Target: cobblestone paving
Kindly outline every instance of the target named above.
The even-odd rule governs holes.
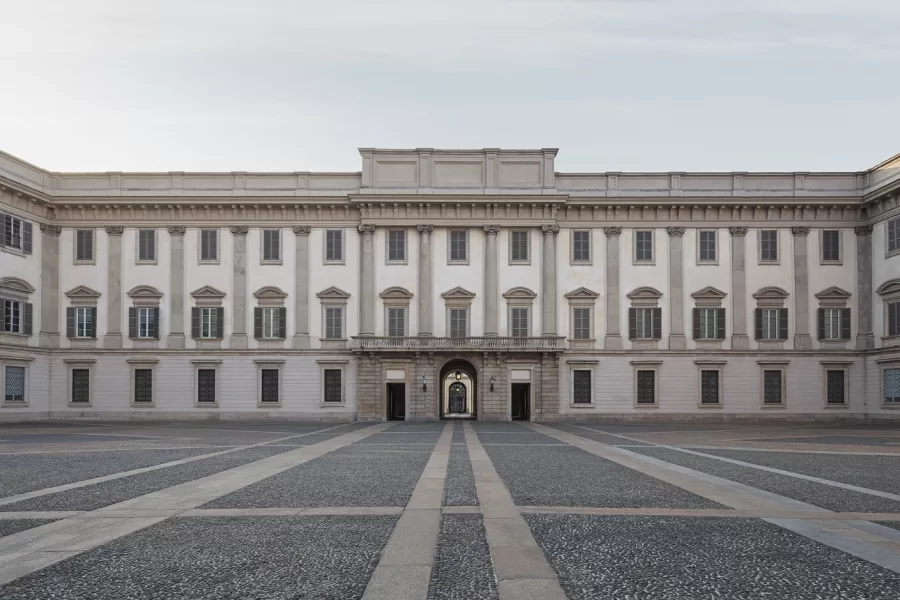
[[[449,514],[442,517],[428,592],[428,600],[500,600],[481,514]]]
[[[34,498],[0,506],[0,511],[82,511],[93,510],[158,490],[176,485],[292,450],[290,447],[261,446],[162,469]]]
[[[479,433],[478,436],[483,445],[500,444],[560,444],[557,440],[544,435],[533,432],[523,431],[525,432],[495,433]]]
[[[655,507],[678,508],[726,508],[716,503],[612,462],[572,447],[484,446],[498,473],[509,490],[516,504],[524,506]]]
[[[900,521],[876,521],[877,524],[896,529],[900,530]]]
[[[592,432],[580,427],[575,427],[563,424],[551,424],[550,426],[554,428],[565,432],[574,434],[595,441],[614,446],[621,445],[650,445],[644,442],[638,442],[607,434]]]
[[[900,595],[900,575],[762,521],[747,519],[718,519],[527,514],[525,518],[570,600],[594,600],[600,598],[623,600],[694,600],[712,598],[735,600],[783,599],[788,600],[896,600]]]
[[[8,536],[19,532],[53,522],[53,519],[12,519],[8,520],[4,519],[0,519],[0,537]]]
[[[830,510],[842,512],[900,512],[900,502],[813,482],[720,461],[712,458],[701,457],[670,449],[650,447],[651,448],[631,448],[630,450],[713,475],[738,482],[763,490],[771,492]]]
[[[170,520],[89,551],[8,584],[0,592],[3,600],[113,600],[214,599],[218,600],[289,599],[343,600],[361,597],[396,522],[397,517],[311,516],[299,517],[178,518]]]
[[[433,433],[428,432],[414,433],[377,433],[367,438],[362,442],[368,445],[375,444],[436,444],[441,433],[437,431]]]
[[[443,505],[450,506],[474,506],[478,504],[475,482],[467,449],[465,445],[456,445],[451,448],[449,458],[447,475],[444,490]]]

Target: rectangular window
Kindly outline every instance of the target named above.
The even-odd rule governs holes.
[[[450,338],[463,338],[467,337],[467,319],[468,309],[462,308],[464,309],[450,309]]]
[[[654,312],[654,308],[638,308],[634,310],[635,318],[635,334],[634,339],[654,339],[654,325],[653,320]]]
[[[591,339],[591,308],[573,308],[573,339],[580,340],[587,340]]]
[[[279,393],[279,369],[261,369],[261,403],[268,403],[275,404],[280,402]]]
[[[779,334],[779,309],[762,309],[762,335],[760,339],[765,340],[776,340],[780,339]]]
[[[887,222],[887,249],[888,253],[900,251],[900,218],[896,218]]]
[[[200,260],[206,262],[214,262],[218,261],[218,230],[214,229],[200,229]]]
[[[841,369],[839,370],[828,370],[826,374],[826,386],[827,404],[846,404],[845,389],[845,371]]]
[[[838,340],[842,339],[841,315],[842,309],[823,309],[824,315],[824,340]]]
[[[403,307],[388,307],[388,337],[404,337],[406,334],[405,328],[406,314],[406,309]]]
[[[896,336],[900,335],[900,301],[896,302],[892,302],[887,304],[888,322],[888,336]]]
[[[217,308],[213,307],[208,308],[201,308],[200,313],[201,320],[200,325],[200,338],[205,339],[216,339],[220,337],[219,332],[219,323],[217,322],[218,312]]]
[[[23,220],[9,215],[3,215],[3,229],[2,233],[3,237],[1,246],[2,245],[23,251]]]
[[[887,368],[883,370],[884,400],[884,404],[900,405],[900,368]]]
[[[702,262],[717,262],[717,232],[713,230],[699,231],[699,260]]]
[[[325,242],[326,246],[325,251],[325,260],[329,262],[341,262],[344,260],[343,249],[343,230],[339,229],[330,229],[325,231]]]
[[[153,373],[152,369],[146,368],[134,369],[134,403],[152,403],[153,399],[152,390],[152,377]]]
[[[591,370],[583,369],[578,369],[573,371],[573,404],[590,404],[592,401],[592,374]]]
[[[510,262],[525,262],[529,261],[529,231],[510,231]]]
[[[94,230],[90,229],[80,229],[75,231],[76,239],[76,261],[90,262],[94,260],[94,251],[93,244]]]
[[[26,372],[25,367],[15,366],[5,366],[5,379],[4,402],[25,402],[25,386],[26,382],[25,378]]]
[[[449,232],[450,238],[449,258],[450,262],[468,262],[467,243],[467,230],[452,230]]]
[[[74,368],[71,370],[72,390],[71,403],[90,403],[90,369],[82,368]]]
[[[709,370],[701,370],[701,404],[708,405],[720,404],[719,391],[719,371],[714,368]]]
[[[342,403],[342,398],[341,390],[342,384],[342,371],[339,369],[324,369],[324,397],[323,399],[325,403]]]
[[[653,262],[653,231],[635,231],[635,261],[642,262]]]
[[[406,262],[406,230],[388,230],[388,261],[397,262]]]
[[[701,310],[701,339],[718,339],[718,310],[715,308],[706,308]]]
[[[75,312],[76,324],[75,337],[80,338],[94,338],[94,329],[93,316],[94,312],[93,307],[76,307]]]
[[[278,229],[265,229],[263,232],[262,249],[263,253],[262,260],[264,261],[277,262],[281,260],[280,251],[280,237],[281,231]]]
[[[764,262],[778,262],[778,230],[762,230],[760,233],[760,260]]]
[[[265,339],[279,339],[281,336],[281,325],[280,320],[281,312],[280,308],[274,307],[267,307],[262,309],[262,337]]]
[[[156,231],[152,229],[140,229],[138,232],[138,260],[142,262],[152,262],[156,260],[156,249],[155,245]]]
[[[325,312],[326,325],[325,330],[325,338],[338,340],[343,339],[343,307],[326,307]]]
[[[572,233],[572,258],[573,262],[591,262],[590,231],[580,230],[574,230]]]
[[[656,371],[652,370],[637,370],[637,404],[656,404],[655,387],[655,379]]]
[[[529,337],[529,328],[528,317],[529,309],[525,307],[514,307],[510,309],[510,321],[511,319],[510,329],[511,337],[515,337],[520,338],[525,337]]]
[[[840,249],[840,230],[822,230],[822,262],[838,262],[841,260]]]
[[[22,319],[23,313],[23,303],[18,301],[8,300],[3,300],[3,315],[4,319],[3,326],[3,331],[9,333],[23,333]]]
[[[140,307],[138,310],[138,338],[156,338],[156,333],[155,320],[156,312],[156,308]]]
[[[197,403],[211,404],[216,403],[216,369],[204,369],[202,368],[197,370],[197,380],[198,384],[197,395]]]
[[[783,404],[782,389],[782,378],[783,374],[781,370],[764,370],[764,404]]]

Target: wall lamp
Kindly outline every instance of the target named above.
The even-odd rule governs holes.
[[[423,392],[427,392],[427,386],[426,377],[424,374],[422,377],[422,390]]]
[[[491,376],[490,381],[490,391],[494,392],[494,388],[495,380],[496,382],[495,376]]]

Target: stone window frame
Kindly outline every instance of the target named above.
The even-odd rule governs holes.
[[[845,409],[849,408],[849,393],[850,389],[849,382],[850,369],[853,364],[853,360],[824,359],[819,361],[823,369],[823,386],[822,390],[823,396],[823,404],[825,409]],[[827,376],[829,371],[843,371],[844,403],[840,404],[828,404],[828,378]]]
[[[661,365],[663,361],[660,359],[633,359],[629,362],[633,367],[633,407],[639,409],[659,409],[659,397],[660,379],[659,374]],[[639,371],[650,371],[654,372],[654,403],[638,403],[639,394],[638,396]]]
[[[400,227],[394,227],[386,229],[385,233],[385,265],[404,265],[408,264],[409,252],[409,237],[408,229]],[[403,233],[403,259],[392,259],[390,256],[390,239],[392,231],[394,233]]]
[[[96,264],[97,252],[97,240],[96,229],[92,228],[73,228],[73,252],[72,256],[74,265],[92,265]],[[86,231],[91,233],[91,259],[78,259],[78,238],[79,232],[84,232]]]
[[[758,265],[780,265],[781,263],[782,252],[781,243],[781,234],[779,229],[765,228],[761,228],[757,230],[757,249]],[[775,247],[776,259],[763,259],[763,232],[775,232]]]
[[[714,266],[719,264],[720,249],[719,238],[719,230],[714,228],[702,228],[696,230],[696,264],[700,266]],[[715,259],[703,259],[701,252],[701,239],[703,233],[712,233],[714,237],[714,243]]]
[[[785,409],[787,405],[787,373],[790,359],[760,359],[756,361],[760,368],[760,407],[763,409]],[[781,403],[765,403],[765,371],[781,371]]]
[[[20,303],[22,313],[20,317],[20,332],[9,332],[0,330],[0,341],[21,345],[25,345],[28,338],[34,335],[33,321],[34,317],[34,306],[30,299],[30,295],[36,292],[35,288],[25,280],[17,277],[11,276],[0,278],[0,318],[4,318],[2,301],[7,300]],[[27,310],[31,310],[32,320],[31,333],[27,332],[25,315]],[[26,309],[25,305],[29,305],[32,309]]]
[[[135,264],[140,265],[153,265],[158,264],[159,249],[158,244],[158,230],[155,228],[149,228],[144,227],[135,229]],[[141,246],[141,232],[146,232],[148,231],[153,233],[153,259],[142,259],[140,254]]]
[[[900,410],[900,402],[894,403],[885,403],[886,391],[886,384],[885,371],[895,369],[900,370],[900,356],[894,356],[876,358],[875,362],[879,370],[879,385],[878,389],[879,397],[879,401],[878,405],[883,409],[890,410]]]
[[[507,331],[508,337],[513,337],[513,323],[512,312],[514,308],[524,308],[527,312],[527,335],[523,337],[534,337],[533,305],[537,294],[532,290],[523,286],[517,286],[510,289],[502,295],[507,304]]]
[[[193,406],[196,408],[204,407],[217,408],[220,406],[221,380],[221,371],[222,359],[208,358],[194,359],[190,361],[193,367]],[[199,402],[199,370],[210,369],[215,370],[215,378],[214,382],[215,388],[215,402]]]
[[[345,348],[348,340],[347,321],[347,308],[351,295],[335,286],[331,286],[317,293],[321,307],[321,320],[320,343],[322,348],[333,348],[338,349]],[[327,309],[341,308],[341,338],[329,338],[326,336],[327,332]]]
[[[697,368],[697,406],[701,409],[722,409],[724,406],[724,369],[727,361],[723,359],[697,359],[693,361]],[[718,403],[714,404],[702,402],[702,392],[703,388],[702,375],[703,371],[714,371],[718,372]]]
[[[593,263],[594,248],[593,239],[593,229],[578,228],[570,229],[570,240],[569,244],[570,254],[570,264],[576,266],[591,266]],[[588,246],[588,259],[576,259],[575,254],[575,233],[583,233],[587,234]]]
[[[447,265],[466,265],[470,264],[471,248],[471,237],[468,228],[451,227],[447,229]],[[465,248],[465,259],[452,259],[452,245],[451,241],[453,232],[464,232]]]
[[[569,324],[567,341],[570,349],[593,349],[596,342],[596,322],[595,324],[597,298],[599,298],[600,294],[583,286],[575,289],[564,295],[568,302]],[[574,311],[577,309],[588,309],[590,314],[589,319],[590,330],[588,339],[576,339],[573,337],[575,329]]]
[[[197,230],[197,260],[199,265],[216,265],[220,264],[222,252],[221,241],[221,232],[219,228],[203,227],[199,227]],[[216,244],[216,255],[215,259],[203,259],[202,251],[203,235],[203,231],[211,231],[215,232]]]
[[[69,304],[66,311],[66,335],[70,345],[73,348],[96,348],[99,335],[99,312],[97,308],[101,293],[81,284],[64,293],[69,299]],[[91,337],[77,337],[77,308],[91,308],[95,311],[92,326],[93,329]],[[68,338],[68,308],[72,308],[76,309],[76,336]]]
[[[0,394],[0,407],[6,407],[19,408],[28,406],[31,388],[30,375],[30,364],[35,358],[31,356],[14,354],[0,354]],[[18,367],[24,369],[24,397],[23,401],[6,401],[6,367]]]
[[[528,228],[510,228],[507,233],[508,243],[508,263],[510,266],[517,265],[530,265],[531,263],[532,253],[531,232]],[[513,259],[513,244],[514,234],[524,234],[526,241],[526,247],[527,259]]]
[[[33,253],[34,237],[34,222],[29,220],[15,214],[0,211],[0,251],[9,253],[23,258]],[[17,220],[19,223],[20,234],[19,237],[19,246],[7,245],[6,241],[6,222],[8,218],[11,227]]]
[[[260,229],[260,265],[282,265],[284,257],[284,237],[282,228],[276,227],[265,227]],[[266,232],[276,232],[278,237],[277,244],[278,254],[277,258],[265,258],[265,242]]]
[[[596,407],[596,394],[597,372],[599,365],[599,360],[593,359],[570,359],[566,361],[569,368],[568,381],[568,404],[570,408],[581,409],[592,409]],[[589,371],[591,375],[590,398],[590,403],[576,403],[574,396],[574,385],[575,371]]]
[[[786,290],[776,286],[765,286],[752,295],[756,302],[756,309],[784,309],[790,295]],[[760,338],[755,340],[759,348],[773,350],[783,349],[785,343],[790,337],[790,316],[788,311],[787,336],[783,338],[781,337],[771,339]],[[754,310],[754,338],[756,329],[756,314]],[[779,313],[779,329],[781,329],[780,319],[782,313]]]
[[[128,309],[153,308],[160,309],[163,293],[153,286],[145,285],[137,285],[126,293],[131,298],[132,306]],[[159,348],[159,340],[162,336],[161,320],[159,317],[156,324],[157,338],[143,338],[141,337],[130,338],[130,324],[129,325],[129,337],[135,348]],[[162,310],[159,310],[157,314],[159,316]],[[128,317],[130,320],[130,309]]]
[[[441,294],[445,304],[446,337],[450,338],[451,328],[451,309],[466,309],[466,337],[472,337],[471,329],[472,325],[471,312],[471,306],[476,294],[459,286],[453,288]]]
[[[897,303],[898,307],[896,310],[900,311],[900,278],[893,278],[885,282],[876,289],[876,293],[881,296],[883,307],[883,332],[882,339],[884,347],[891,346],[900,346],[900,330],[895,334],[890,333],[889,324],[890,305]]]
[[[336,227],[323,228],[322,243],[322,259],[323,265],[346,265],[347,248],[346,245],[347,237],[344,228]],[[340,241],[341,257],[338,259],[328,259],[328,238],[329,232],[339,232],[340,236]]]
[[[269,348],[276,349],[283,348],[285,340],[287,336],[287,312],[285,308],[285,304],[288,294],[276,286],[263,286],[257,290],[252,294],[256,298],[257,304],[253,309],[253,334],[259,348]],[[285,309],[279,310],[280,318],[284,319],[284,323],[279,323],[279,329],[284,333],[284,337],[256,337],[256,311],[260,309]]]
[[[821,348],[828,349],[846,349],[848,343],[852,338],[853,323],[852,322],[852,315],[846,314],[844,310],[852,297],[851,293],[836,286],[831,286],[815,294],[819,302],[816,313],[816,325],[817,333],[816,338]],[[845,313],[849,324],[849,333],[848,337],[831,338],[819,337],[819,311],[826,309],[837,309],[842,310],[840,318],[840,329],[843,333]]]
[[[64,358],[63,361],[66,365],[67,381],[67,395],[66,399],[68,407],[90,407],[93,405],[95,374],[96,359],[88,357],[76,357],[74,358]],[[72,383],[73,371],[80,369],[85,369],[89,371],[88,386],[88,401],[73,403],[73,387]]]
[[[820,265],[839,266],[843,264],[844,250],[843,231],[838,228],[823,228],[819,230],[819,261]],[[838,259],[834,260],[826,260],[824,255],[825,251],[825,232],[836,232],[838,237]]]
[[[691,296],[694,300],[694,308],[692,311],[692,330],[693,328],[693,310],[702,309],[722,309],[728,294],[712,286],[707,286],[691,294]],[[723,338],[700,338],[694,337],[694,341],[698,349],[718,350],[722,348],[724,341],[728,336],[727,308],[725,308],[724,326],[725,334]]]
[[[129,395],[131,407],[148,407],[152,408],[156,406],[157,388],[157,384],[156,369],[160,359],[153,357],[133,357],[125,359],[129,366],[130,376],[130,382]],[[151,402],[136,402],[135,397],[136,371],[139,369],[146,369],[151,371]]]
[[[629,322],[630,320],[630,309],[653,309],[653,319],[659,318],[659,329],[660,337],[642,338],[631,338],[631,331],[630,322],[628,323],[629,339],[634,350],[657,350],[662,336],[662,313],[660,305],[661,299],[663,295],[659,290],[649,286],[641,286],[626,294],[631,302],[629,309]],[[655,333],[656,327],[655,321],[651,328],[651,333]]]
[[[640,228],[642,229],[634,229],[632,237],[632,259],[633,265],[640,266],[651,266],[656,264],[656,252],[655,229]],[[650,253],[651,257],[648,259],[638,259],[638,233],[650,233]]]
[[[349,363],[348,359],[336,359],[318,359],[316,362],[319,368],[319,380],[320,384],[319,393],[319,408],[336,407],[342,407],[346,406],[347,379],[347,374]],[[325,402],[325,374],[326,370],[337,370],[341,371],[341,379],[340,402]]]
[[[414,296],[409,290],[400,286],[391,286],[382,291],[379,296],[382,300],[384,321],[384,337],[396,337],[390,335],[390,321],[389,316],[391,308],[402,308],[404,311],[404,335],[401,337],[410,337],[410,315],[409,307]]]
[[[225,293],[209,285],[205,285],[190,294],[194,300],[194,307],[201,309],[200,314],[200,327],[202,335],[202,309],[207,308],[224,308],[224,303]],[[222,314],[222,321],[217,324],[218,336],[213,338],[193,337],[193,331],[191,331],[194,341],[198,349],[217,349],[221,347],[221,343],[225,336],[225,318],[223,309]],[[190,314],[191,330],[193,330],[193,313]]]
[[[896,255],[900,255],[900,216],[896,216],[896,217],[886,220],[885,225],[885,259]],[[896,232],[897,247],[891,251],[890,246],[890,231],[893,226]]]
[[[283,404],[284,391],[283,384],[283,369],[286,359],[266,358],[253,360],[257,371],[256,383],[256,397],[257,407],[264,408],[268,407],[275,408],[280,408]],[[263,402],[263,370],[278,370],[278,398],[277,402]]]

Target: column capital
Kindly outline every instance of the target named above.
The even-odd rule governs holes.
[[[307,225],[302,225],[300,226],[293,226],[293,234],[300,236],[306,236],[310,235],[311,231],[311,226]]]
[[[676,237],[680,237],[685,234],[686,228],[684,227],[667,227],[667,231],[670,236]]]
[[[249,230],[248,226],[232,226],[230,229],[231,233],[236,236],[242,236],[247,235]]]
[[[107,235],[115,236],[119,236],[123,235],[124,227],[122,226],[107,226],[105,229]]]
[[[185,235],[186,229],[184,226],[169,226],[167,229],[169,234],[173,236],[181,236]]]
[[[873,230],[873,225],[866,225],[864,226],[860,226],[854,227],[854,231],[857,236],[868,236],[872,234]]]
[[[807,236],[810,231],[810,227],[800,226],[791,227],[791,231],[794,236]]]
[[[54,225],[40,223],[39,227],[41,232],[46,235],[55,236],[59,236],[61,233],[61,227]]]
[[[620,236],[622,232],[622,227],[618,226],[613,226],[609,227],[605,227],[604,232],[606,236]]]
[[[374,234],[376,227],[374,224],[363,224],[358,226],[358,232],[361,234]]]
[[[416,226],[419,233],[432,233],[434,228],[434,225],[430,224],[420,224]]]
[[[500,229],[500,225],[489,224],[491,225],[484,225],[483,228],[485,232],[489,235],[494,235],[498,234]]]
[[[558,224],[548,224],[541,227],[541,228],[545,235],[557,235],[560,229]]]
[[[748,227],[730,227],[729,230],[732,236],[739,237],[743,237],[747,235],[748,231]]]

